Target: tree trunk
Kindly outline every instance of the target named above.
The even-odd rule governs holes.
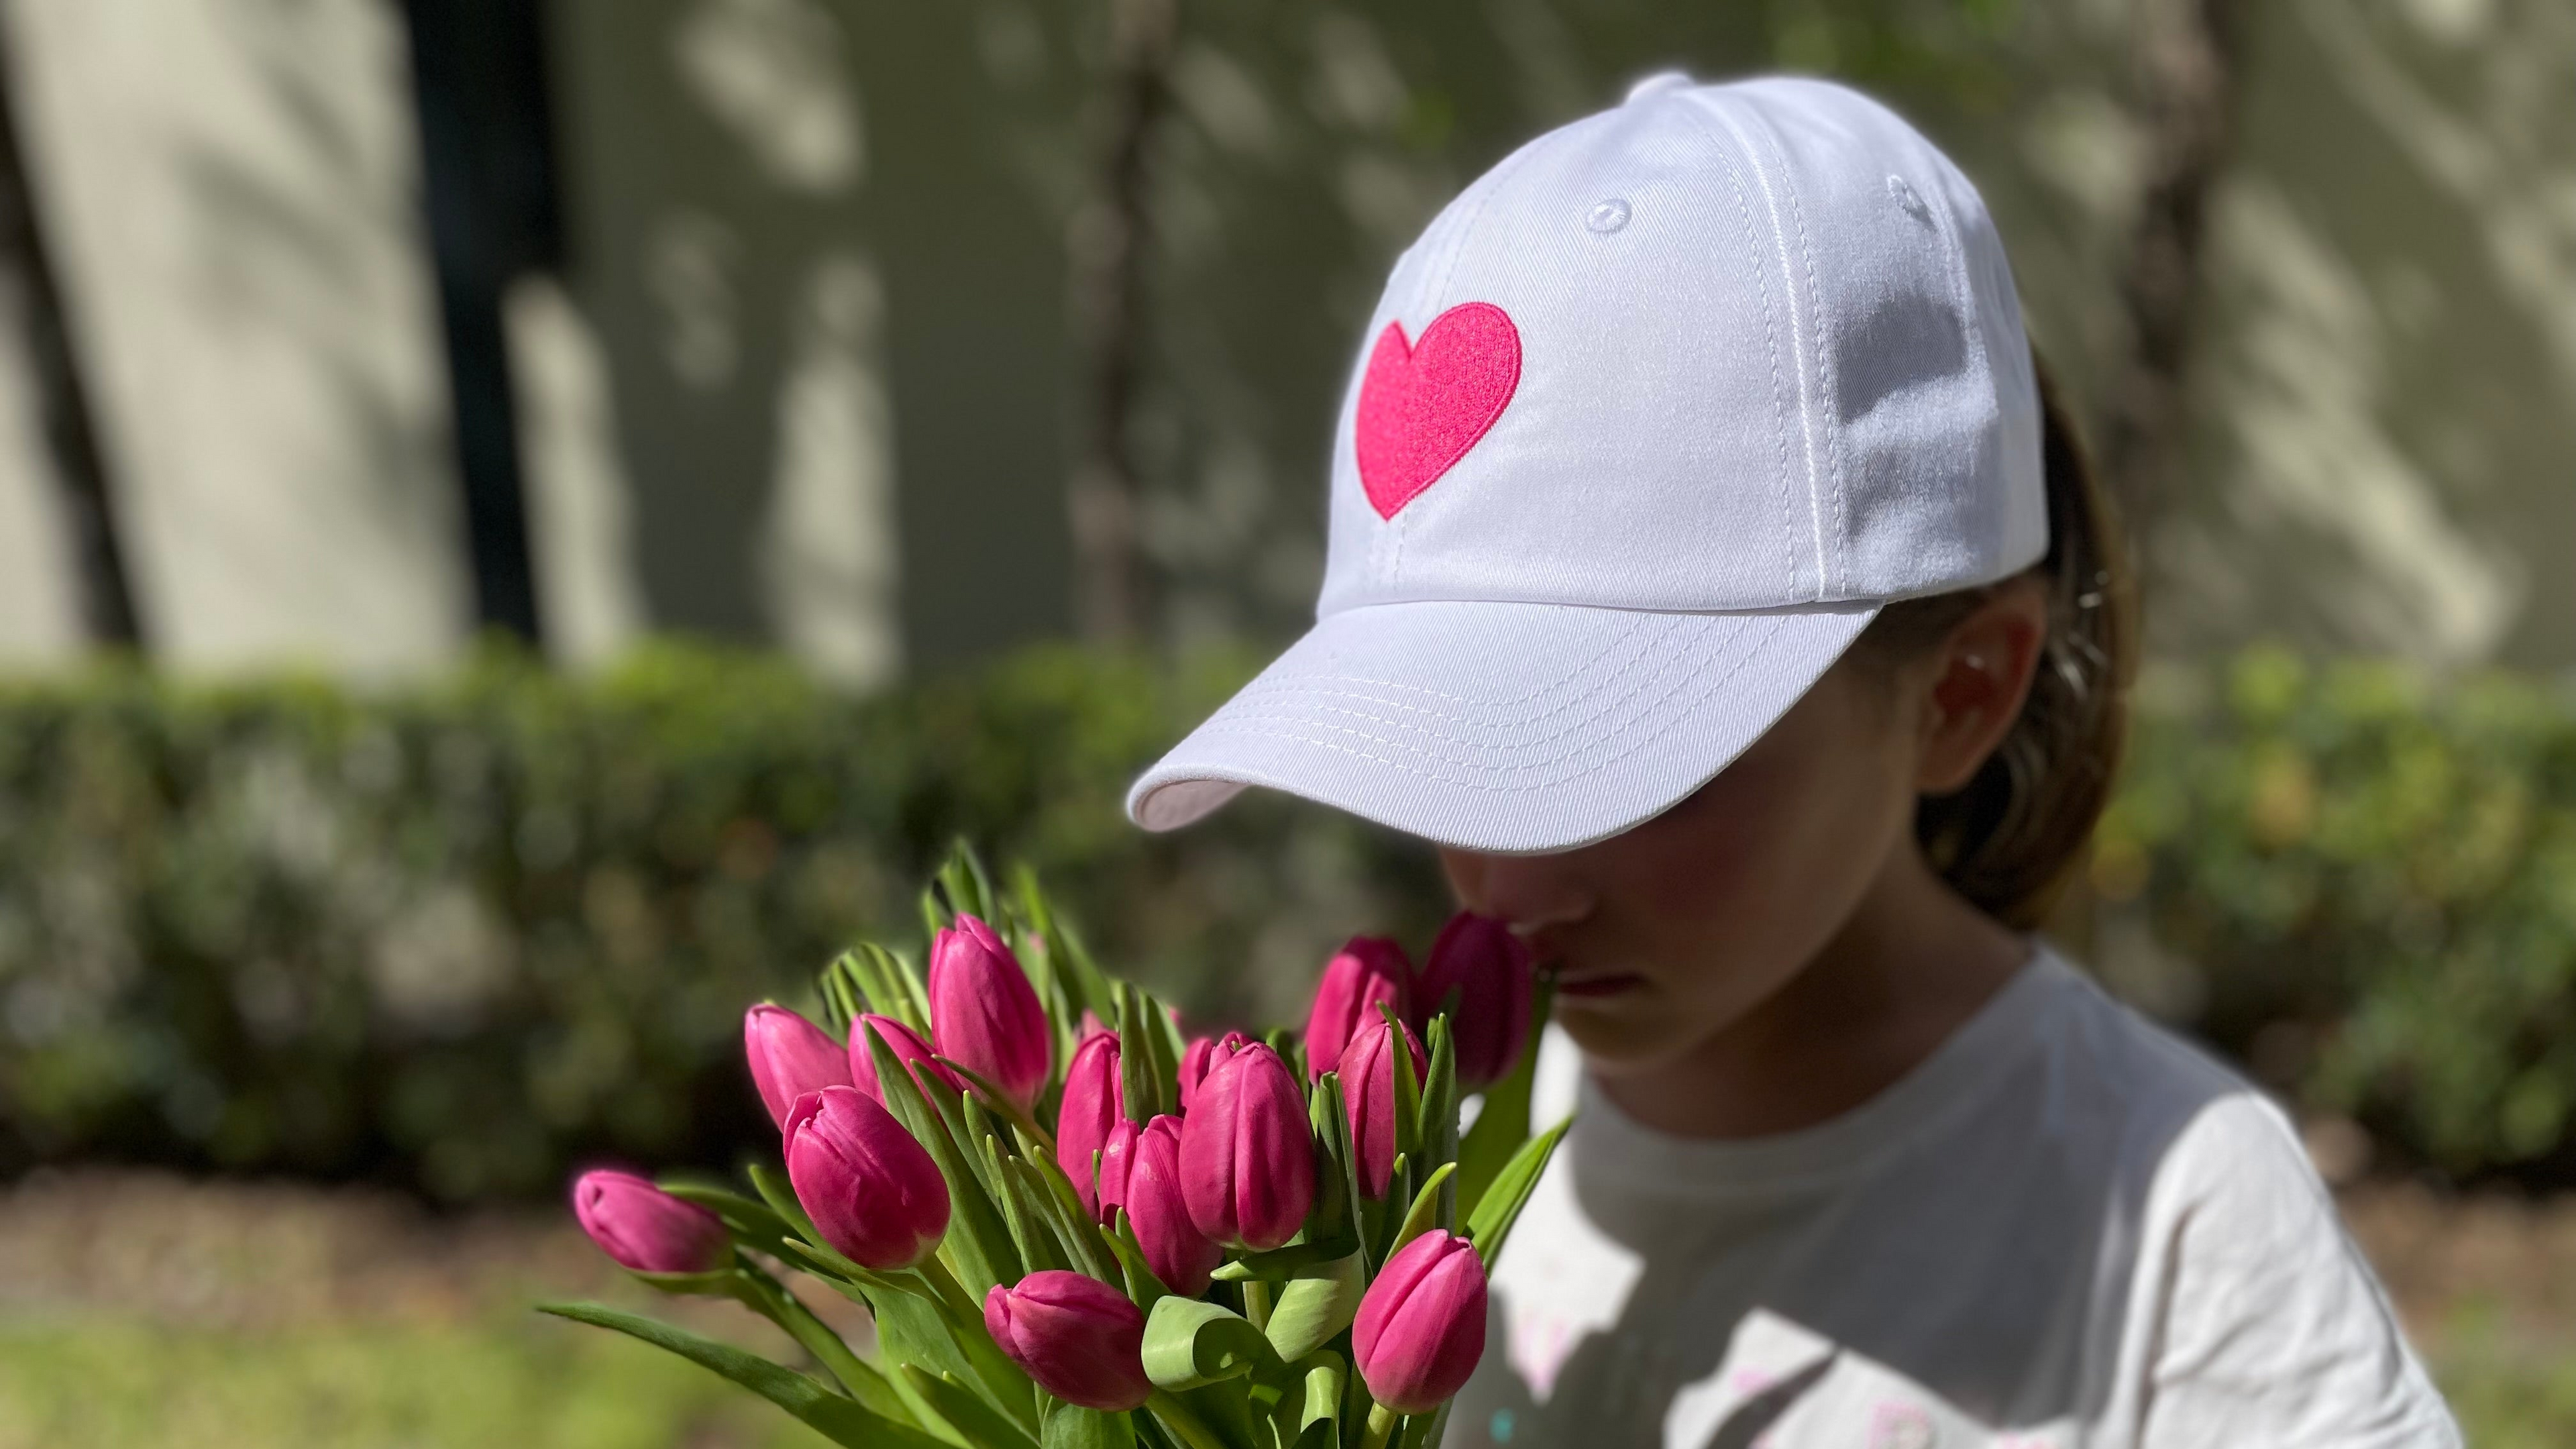
[[[1142,316],[1145,258],[1149,238],[1150,156],[1153,136],[1168,104],[1168,69],[1178,24],[1178,0],[1109,0],[1112,42],[1110,120],[1097,198],[1075,227],[1072,271],[1076,317],[1086,381],[1085,451],[1069,484],[1078,622],[1086,639],[1107,643],[1133,643],[1145,630],[1149,588],[1140,540],[1138,483],[1132,417],[1147,339]]]
[[[517,408],[504,317],[505,292],[516,276],[559,264],[561,246],[542,10],[536,0],[403,0],[421,145],[423,204],[440,305],[455,443],[478,622],[535,646],[542,640],[538,590],[519,447]]]
[[[139,649],[145,641],[116,526],[111,483],[52,259],[43,234],[18,122],[16,58],[0,11],[0,279],[21,334],[43,434],[61,498],[74,561],[81,612],[90,638],[98,644]]]
[[[2243,12],[2239,0],[2139,0],[2137,66],[2138,106],[2146,126],[2148,158],[2130,252],[2118,289],[2131,331],[2131,352],[2112,380],[2098,452],[2105,482],[2127,515],[2130,536],[2142,550],[2174,487],[2187,440],[2186,382],[2202,280],[2209,196],[2226,160],[2234,118]]]

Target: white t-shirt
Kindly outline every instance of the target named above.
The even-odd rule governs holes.
[[[1670,1138],[1629,1121],[1585,1085],[1572,1046],[1553,1031],[1539,1063],[1542,1122],[1581,1101],[1575,1124],[1495,1268],[1487,1356],[1452,1411],[1447,1445],[1587,1449],[1835,1446],[1839,1449],[2457,1445],[2459,1436],[2281,1112],[2238,1077],[2112,1000],[2043,948],[2003,991],[1909,1075],[1862,1107],[1812,1129],[1756,1140],[1709,1142]]]

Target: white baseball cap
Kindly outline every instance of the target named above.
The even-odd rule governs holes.
[[[1972,184],[1924,137],[1880,104],[1837,84],[1782,77],[1706,86],[1674,74],[1641,82],[1619,108],[1569,124],[1521,148],[1454,199],[1398,262],[1364,338],[1333,448],[1327,567],[1314,628],[1135,783],[1127,808],[1149,830],[1187,825],[1252,785],[1288,791],[1443,844],[1493,853],[1561,851],[1614,835],[1680,802],[1732,761],[1813,685],[1888,601],[1993,583],[2037,562],[2047,547],[2036,388],[2014,284],[1992,222]]]

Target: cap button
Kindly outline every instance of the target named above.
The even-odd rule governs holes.
[[[1694,83],[1686,72],[1676,70],[1656,73],[1638,81],[1626,92],[1626,103],[1634,104],[1671,90],[1689,87]]]

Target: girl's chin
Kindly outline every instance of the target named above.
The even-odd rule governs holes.
[[[1657,1005],[1658,994],[1642,986],[1593,996],[1572,995],[1560,988],[1554,1004],[1553,1019],[1569,1035],[1593,1072],[1614,1076],[1663,1064],[1688,1047],[1689,1033],[1678,1029],[1668,1003]]]

